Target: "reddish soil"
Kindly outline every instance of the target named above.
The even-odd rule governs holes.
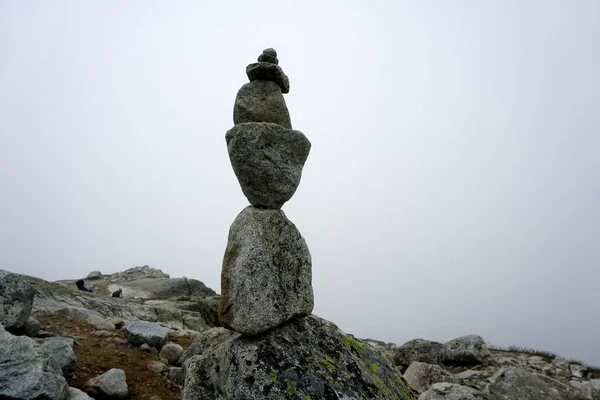
[[[58,330],[62,336],[75,339],[74,351],[77,357],[77,367],[73,376],[67,379],[70,386],[83,390],[83,387],[88,380],[113,368],[125,370],[129,393],[128,399],[150,400],[153,396],[157,396],[162,400],[174,400],[181,399],[181,389],[177,384],[149,370],[147,365],[152,361],[160,361],[158,355],[152,352],[145,352],[128,344],[122,331],[118,330],[112,331],[110,337],[100,337],[93,335],[99,329],[83,320],[60,314],[38,317],[43,329],[53,326],[52,330]],[[189,336],[178,336],[170,335],[169,340],[187,348],[193,342],[193,338]]]

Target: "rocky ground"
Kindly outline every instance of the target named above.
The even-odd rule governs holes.
[[[52,282],[0,271],[0,399],[41,399],[64,400],[107,399],[267,399],[274,398],[299,400],[334,399],[471,400],[600,400],[600,370],[544,352],[522,349],[500,349],[489,346],[480,336],[470,335],[445,343],[416,339],[399,346],[370,339],[359,339],[343,332],[334,324],[314,316],[293,320],[276,329],[252,338],[246,337],[218,325],[217,315],[219,296],[200,282],[190,279],[169,277],[161,271],[145,267],[138,267],[113,275],[91,274],[95,279],[86,281],[86,285],[94,287],[94,293],[78,292],[73,281]],[[124,298],[112,298],[109,293],[121,288]]]

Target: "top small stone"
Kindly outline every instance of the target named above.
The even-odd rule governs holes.
[[[264,52],[259,56],[257,60],[260,62],[265,62],[274,64],[278,65],[279,61],[277,57],[277,53],[274,49],[270,48],[269,48],[262,51]]]
[[[271,48],[266,48],[268,49],[263,50],[263,54],[266,55],[274,57],[277,57],[277,53],[275,49]]]

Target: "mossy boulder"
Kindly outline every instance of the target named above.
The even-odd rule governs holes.
[[[201,354],[187,359],[184,364],[186,378],[183,393],[183,400],[210,399],[248,400],[259,399],[330,400],[349,399],[412,400],[416,397],[401,376],[381,355],[375,348],[342,332],[334,324],[311,315],[304,318],[294,319],[279,327],[255,337],[246,337],[235,334],[221,336],[224,340],[204,349]]]

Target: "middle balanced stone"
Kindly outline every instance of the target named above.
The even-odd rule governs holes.
[[[302,132],[285,128],[275,123],[259,122],[247,122],[236,125],[226,133],[226,140],[231,164],[244,194],[252,205],[259,208],[278,209],[293,196],[300,182],[304,164],[309,154],[311,146],[310,142]]]
[[[221,279],[221,295],[219,311],[220,320],[226,327],[245,335],[256,335],[275,327],[293,318],[309,315],[312,311],[314,304],[312,285],[311,255],[305,242],[295,226],[286,216],[282,210],[260,209],[249,206],[240,213],[231,226],[224,258]]]

